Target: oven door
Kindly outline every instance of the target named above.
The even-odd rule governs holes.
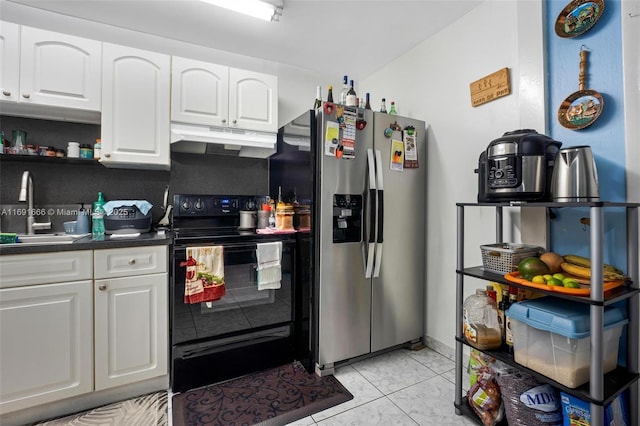
[[[258,290],[257,277],[256,242],[229,244],[223,244],[225,286],[226,290],[225,295],[217,301],[191,304],[184,302],[186,268],[179,265],[186,260],[186,247],[175,246],[174,251],[174,279],[172,305],[172,341],[174,345],[183,343],[221,338],[284,324],[293,321],[293,281],[292,267],[296,241],[283,241],[281,266],[282,274],[281,285],[279,289]]]
[[[239,243],[222,243],[224,256],[225,295],[217,301],[191,304],[184,302],[186,268],[179,265],[186,260],[186,247],[178,245],[174,246],[171,337],[172,341],[172,357],[171,385],[174,392],[180,392],[290,362],[294,359],[294,289],[295,239],[282,240],[281,285],[279,289],[258,290],[257,279],[256,241]]]

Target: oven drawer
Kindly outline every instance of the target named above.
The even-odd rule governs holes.
[[[94,271],[95,279],[110,278],[161,273],[167,272],[168,268],[168,246],[163,245],[159,246],[148,246],[124,248],[95,250],[94,253]]]

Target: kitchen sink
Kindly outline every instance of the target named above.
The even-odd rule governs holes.
[[[72,243],[76,240],[85,236],[86,235],[71,235],[63,233],[56,233],[54,234],[42,234],[22,235],[18,234],[18,242],[10,245],[32,245],[55,244],[67,244]]]

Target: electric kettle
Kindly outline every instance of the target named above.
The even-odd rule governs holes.
[[[575,146],[560,149],[556,158],[551,181],[551,199],[555,202],[579,202],[600,201],[599,188],[597,171],[595,161],[590,146]]]

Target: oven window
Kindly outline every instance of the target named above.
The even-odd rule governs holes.
[[[292,302],[293,296],[292,286],[294,242],[283,242],[281,265],[282,278],[280,289],[258,290],[257,275],[256,244],[224,245],[224,255],[225,295],[217,301],[192,304],[184,303],[185,268],[179,265],[186,260],[185,248],[175,250],[172,328],[172,338],[173,344],[188,342],[195,340],[220,337],[259,328],[290,322],[293,318]]]

